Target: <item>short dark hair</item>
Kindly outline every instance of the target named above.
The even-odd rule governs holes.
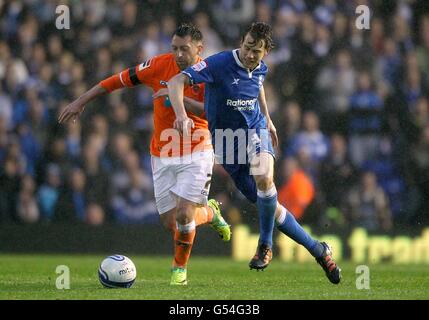
[[[272,28],[269,24],[262,22],[255,22],[250,25],[245,32],[242,37],[241,41],[243,42],[246,35],[248,34],[257,42],[261,40],[264,40],[265,46],[268,52],[269,51],[273,49],[275,47],[274,42],[272,38],[273,34]]]
[[[200,30],[194,24],[190,23],[181,23],[178,27],[174,33],[174,35],[178,36],[184,38],[182,37],[190,36],[193,41],[201,41],[203,40],[203,36]]]

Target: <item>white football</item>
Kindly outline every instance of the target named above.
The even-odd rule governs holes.
[[[134,282],[136,278],[136,268],[133,262],[128,257],[121,255],[115,254],[117,255],[112,255],[104,259],[101,263],[98,271],[99,279],[102,285],[109,288],[130,288]]]

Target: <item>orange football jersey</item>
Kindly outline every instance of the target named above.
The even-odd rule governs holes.
[[[154,100],[154,131],[151,142],[151,154],[158,157],[163,156],[180,156],[188,154],[192,152],[211,149],[210,134],[208,130],[208,124],[204,114],[199,117],[190,112],[186,112],[193,121],[195,126],[190,137],[180,137],[177,130],[172,129],[176,117],[168,97],[162,97]],[[109,92],[124,87],[133,87],[140,84],[144,84],[150,87],[156,92],[163,88],[167,88],[167,82],[174,76],[181,72],[175,61],[174,55],[170,53],[157,56],[135,67],[130,68],[100,82],[100,85]],[[185,88],[184,95],[196,101],[203,102],[204,96],[204,84],[190,86]],[[198,62],[203,59],[199,58]]]

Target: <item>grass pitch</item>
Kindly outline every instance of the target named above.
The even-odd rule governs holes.
[[[423,265],[396,266],[387,264],[369,265],[370,273],[370,290],[357,290],[356,281],[360,274],[356,274],[356,265],[344,262],[340,264],[343,271],[343,281],[337,286],[329,283],[322,270],[317,264],[287,264],[275,259],[264,272],[249,271],[246,262],[235,262],[228,258],[201,257],[193,256],[188,267],[188,287],[172,287],[169,285],[171,257],[150,257],[128,255],[136,265],[138,277],[131,289],[105,289],[99,282],[97,273],[98,267],[104,256],[84,255],[0,255],[0,299],[35,299],[39,300],[52,299],[134,299],[157,300],[207,300],[236,300],[337,299],[429,299],[429,266]],[[57,290],[56,285],[57,274],[55,269],[60,265],[67,265],[70,270],[70,290]]]

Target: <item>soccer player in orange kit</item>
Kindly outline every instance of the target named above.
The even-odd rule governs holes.
[[[189,116],[193,121],[192,139],[180,136],[173,126],[176,117],[168,98],[167,82],[174,76],[190,66],[201,61],[200,55],[203,49],[202,34],[193,24],[181,24],[174,33],[171,44],[172,52],[153,57],[137,66],[127,69],[100,82],[66,107],[61,113],[58,119],[60,124],[71,120],[75,121],[84,110],[86,104],[97,97],[121,88],[145,84],[154,90],[154,131],[150,147],[156,204],[162,225],[174,233],[175,252],[170,285],[187,285],[187,265],[198,225],[208,223],[216,230],[224,241],[229,241],[231,235],[230,228],[221,215],[218,202],[214,199],[208,200],[214,158],[207,121],[203,115],[204,84],[187,87],[184,92],[184,102]]]

